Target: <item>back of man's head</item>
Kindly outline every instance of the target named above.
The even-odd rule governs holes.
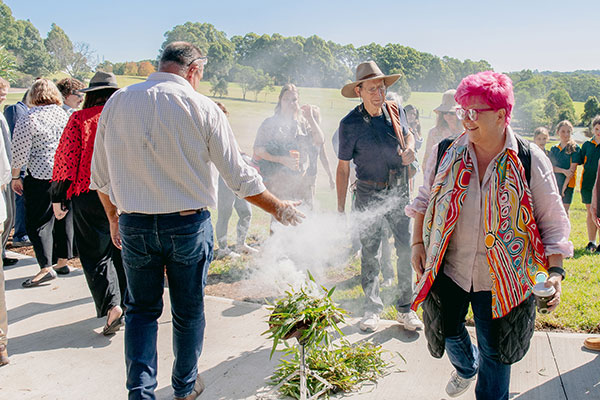
[[[175,73],[184,72],[187,67],[195,60],[203,56],[201,50],[193,44],[187,42],[180,41],[176,42],[172,42],[165,47],[161,55],[159,62],[159,71],[166,72],[171,72]]]

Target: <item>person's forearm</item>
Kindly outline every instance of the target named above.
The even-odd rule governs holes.
[[[424,214],[418,213],[417,213],[415,217],[413,219],[413,229],[412,234],[411,245],[416,243],[423,242],[423,232]]]
[[[279,200],[270,192],[266,190],[258,194],[243,198],[250,203],[262,209],[268,213],[273,215],[277,212]]]
[[[312,118],[309,122],[309,123],[311,127],[311,131],[313,142],[314,145],[318,147],[318,146],[322,146],[324,143],[324,135],[318,123],[313,119]]]
[[[281,164],[285,165],[283,159],[283,157],[273,155],[267,151],[263,148],[259,147],[255,147],[254,149],[254,153],[259,157],[264,160]]]
[[[348,187],[349,169],[340,164],[339,163],[336,173],[336,182],[337,200],[337,204],[338,212],[344,213],[345,207],[347,191]]]
[[[117,222],[119,217],[118,214],[118,210],[116,206],[112,203],[108,195],[101,192],[97,191],[98,196],[102,204],[108,219],[111,222]]]
[[[415,140],[413,135],[409,130],[409,133],[404,137],[405,143],[405,145],[407,149],[409,148],[413,150],[415,149]]]

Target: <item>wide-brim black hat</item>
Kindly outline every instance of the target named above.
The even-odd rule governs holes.
[[[119,89],[117,82],[116,76],[112,73],[102,71],[98,71],[90,80],[88,88],[82,89],[78,91],[84,93],[98,90],[110,88]]]

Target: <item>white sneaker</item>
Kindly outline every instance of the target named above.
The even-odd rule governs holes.
[[[423,329],[424,325],[423,324],[417,315],[414,311],[410,310],[410,311],[405,313],[399,312],[398,313],[397,321],[402,325],[403,325],[406,330],[413,331],[417,329]]]
[[[467,379],[460,377],[457,373],[455,369],[451,375],[451,377],[445,389],[447,394],[451,397],[457,397],[461,395],[466,392],[470,385],[476,378],[476,375],[471,378]]]
[[[233,258],[237,258],[241,256],[227,247],[223,247],[225,248],[219,248],[215,253],[215,259],[217,260],[222,259],[226,257]]]
[[[249,255],[257,254],[259,251],[256,249],[246,244],[240,244],[242,245],[237,245],[235,249],[237,253],[243,253]]]
[[[385,288],[393,286],[394,282],[393,278],[388,278],[390,279],[386,279],[382,282],[381,287],[385,287]]]
[[[367,311],[360,322],[359,326],[362,331],[368,332],[372,332],[377,330],[380,319],[379,315],[372,312]]]

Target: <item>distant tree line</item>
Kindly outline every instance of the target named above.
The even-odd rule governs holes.
[[[487,61],[459,60],[448,56],[440,57],[399,44],[390,43],[383,45],[373,43],[358,47],[326,41],[315,35],[306,38],[301,36],[285,37],[277,33],[259,35],[254,33],[228,38],[226,34],[208,23],[186,22],[167,31],[160,50],[173,41],[185,40],[195,44],[210,58],[205,68],[205,77],[210,83],[213,96],[227,96],[229,82],[236,82],[240,85],[244,100],[249,92],[257,101],[260,93],[274,90],[274,86],[291,82],[300,86],[338,88],[353,79],[355,67],[362,61],[374,59],[385,74],[399,73],[401,77],[392,88],[407,99],[412,91],[428,91],[441,92],[457,86],[466,75],[493,68]],[[46,75],[58,71],[63,71],[78,79],[87,79],[94,70],[104,70],[120,75],[147,76],[157,69],[157,60],[148,60],[121,62],[100,61],[87,43],[73,42],[58,25],[53,24],[45,40],[30,21],[15,20],[9,7],[0,0],[0,76],[7,78],[16,86],[28,86],[34,77]],[[559,120],[568,119],[573,123],[587,125],[591,119],[600,112],[600,71],[578,71],[567,73],[524,70],[510,74],[515,86],[516,105],[514,123],[527,131],[539,126],[553,127]],[[585,102],[584,113],[576,115],[573,101]]]
[[[513,82],[516,102],[515,115],[515,122],[522,128],[530,131],[539,126],[544,126],[553,130],[557,123],[563,120],[569,120],[575,125],[588,126],[592,118],[600,113],[600,108],[597,98],[600,93],[600,74],[595,71],[586,72],[582,71],[565,73],[553,72],[540,72],[528,70],[518,71],[509,74]],[[581,115],[576,115],[573,101],[585,102],[584,111]]]

